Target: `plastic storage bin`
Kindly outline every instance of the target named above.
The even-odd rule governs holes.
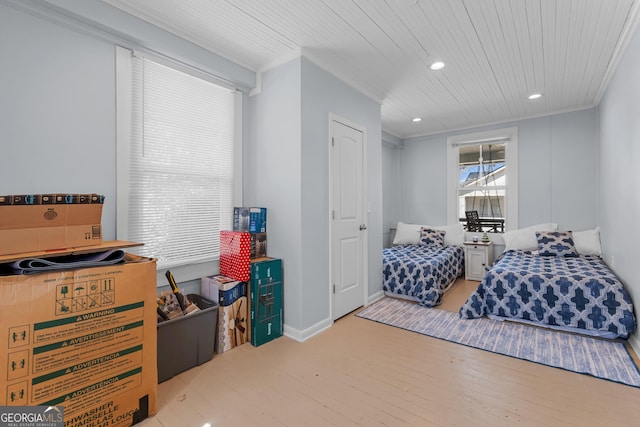
[[[157,357],[158,379],[159,383],[169,379],[173,376],[212,359],[214,351],[214,346],[218,315],[218,303],[204,298],[196,294],[189,294],[186,298],[195,303],[200,310],[179,318],[159,323],[157,329],[157,349],[158,353]]]

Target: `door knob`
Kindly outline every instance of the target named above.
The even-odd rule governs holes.
[[[366,230],[366,228],[367,228],[365,224],[361,224],[359,227],[360,230]]]

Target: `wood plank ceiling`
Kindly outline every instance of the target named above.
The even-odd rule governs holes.
[[[112,5],[257,72],[300,54],[382,104],[382,130],[402,139],[592,107],[598,104],[611,74],[638,20],[638,0],[228,0],[102,0]],[[430,64],[438,60],[446,62],[445,69],[430,71]],[[532,101],[526,97],[535,91],[542,94],[542,98]],[[422,122],[412,123],[413,117],[422,117]]]

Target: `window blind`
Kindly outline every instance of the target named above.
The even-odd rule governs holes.
[[[202,79],[140,57],[132,57],[132,97],[131,140],[129,150],[129,181],[127,202],[127,240],[145,243],[136,253],[157,258],[159,269],[217,259],[219,255],[219,230],[230,229],[232,222],[235,109],[233,92]]]

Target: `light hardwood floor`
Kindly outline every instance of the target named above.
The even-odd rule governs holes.
[[[352,313],[340,319],[328,330],[302,343],[283,337],[256,348],[246,343],[159,385],[158,414],[140,424],[146,427],[250,426],[593,426],[625,426],[640,425],[640,389],[487,352],[420,335],[359,318]],[[477,283],[459,280],[449,292],[440,308],[456,311]]]

